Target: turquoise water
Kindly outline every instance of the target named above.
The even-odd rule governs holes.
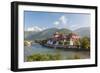
[[[76,54],[78,54],[79,55],[81,59],[86,59],[90,57],[90,56],[89,52],[85,52],[87,51],[83,52],[69,51],[67,51],[60,49],[59,50],[54,48],[49,48],[42,46],[38,44],[32,44],[32,46],[25,46],[24,49],[24,59],[26,62],[26,57],[31,55],[34,54],[38,53],[41,54],[53,54],[60,53],[64,60],[65,59],[66,59],[67,56],[69,58],[75,55]]]

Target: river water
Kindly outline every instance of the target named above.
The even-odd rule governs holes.
[[[54,48],[49,48],[42,46],[38,44],[33,44],[30,46],[24,46],[24,61],[26,61],[27,56],[31,56],[30,55],[39,53],[40,54],[53,54],[60,53],[61,57],[62,55],[64,60],[66,57],[70,57],[68,58],[72,57],[77,54],[78,55],[79,55],[81,59],[85,59],[90,58],[90,54],[88,50],[88,52],[86,51],[82,52],[84,51],[77,51],[79,52],[73,51],[67,51],[60,49],[59,50]]]

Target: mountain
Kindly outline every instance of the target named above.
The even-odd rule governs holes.
[[[44,39],[52,37],[52,36],[55,32],[59,32],[62,33],[67,34],[73,31],[69,30],[70,29],[61,29],[53,28],[49,28],[51,29],[47,29],[36,33],[32,33],[28,35],[30,36],[26,37],[27,40],[35,40]]]
[[[73,32],[77,33],[80,37],[84,37],[85,36],[90,37],[90,28],[88,27],[83,27],[78,29],[77,29],[73,31]]]
[[[59,29],[57,32],[65,34],[68,34],[72,32],[71,30],[63,28],[64,29]]]
[[[37,33],[38,32],[30,31],[24,31],[24,38],[30,37],[29,36]]]
[[[63,34],[68,34],[72,32],[77,33],[80,37],[84,37],[85,36],[90,37],[90,28],[88,27],[82,27],[84,28],[79,28],[73,31],[72,31],[68,29],[63,28],[63,29],[52,28],[43,30],[43,31],[36,32],[32,31],[25,31],[24,34],[25,36],[23,37],[27,40],[40,40],[52,37],[52,35],[56,32],[65,33]]]
[[[24,37],[25,39],[31,35],[35,34],[43,30],[43,29],[37,26],[33,26],[35,27],[28,27],[24,32]]]

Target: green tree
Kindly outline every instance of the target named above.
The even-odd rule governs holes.
[[[41,44],[46,44],[48,40],[43,40],[42,39]]]
[[[59,41],[59,44],[62,45],[63,45],[63,41]]]
[[[89,49],[90,47],[90,39],[87,37],[83,37],[81,40],[81,47],[84,48]]]
[[[80,40],[76,40],[78,41],[75,41],[75,45],[77,45],[77,47],[80,47],[80,43],[81,45]]]

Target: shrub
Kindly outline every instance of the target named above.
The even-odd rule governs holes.
[[[50,54],[35,54],[28,56],[27,57],[27,61],[31,62],[32,61],[43,61],[56,60],[60,60],[61,59],[61,55],[57,53],[58,54],[52,54],[54,55]]]

